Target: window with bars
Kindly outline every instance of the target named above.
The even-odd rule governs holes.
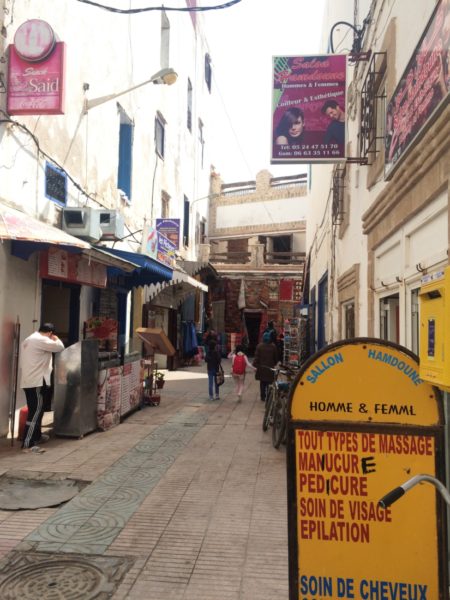
[[[387,65],[386,52],[373,54],[365,80],[361,92],[361,111],[360,134],[360,156],[365,157],[374,156],[381,151],[384,142],[385,132],[386,106],[386,67]]]
[[[345,185],[346,171],[346,167],[336,167],[333,174],[332,203],[332,220],[334,224],[340,224],[343,222],[345,213],[344,204],[344,197]]]
[[[45,166],[45,196],[49,199],[61,206],[66,206],[67,200],[67,177],[66,173],[54,165],[46,161]]]

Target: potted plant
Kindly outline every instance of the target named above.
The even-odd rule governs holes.
[[[154,373],[156,387],[157,389],[161,389],[164,387],[165,379],[164,380],[165,376],[164,373],[160,372],[155,372],[155,375]]]

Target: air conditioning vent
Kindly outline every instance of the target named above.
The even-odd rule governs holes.
[[[69,234],[84,240],[91,242],[96,242],[100,240],[102,235],[102,231],[100,225],[100,212],[96,209],[89,207],[84,207],[82,208],[64,208],[62,216],[62,229]]]
[[[123,215],[119,212],[114,210],[100,209],[99,212],[99,221],[102,232],[101,240],[121,240],[124,236],[124,220]]]

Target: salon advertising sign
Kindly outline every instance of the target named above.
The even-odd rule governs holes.
[[[19,26],[14,37],[14,44],[9,46],[8,85],[7,92],[7,113],[14,115],[56,115],[63,114],[64,96],[65,48],[64,42],[57,42],[55,34],[50,25],[44,21],[37,19],[30,19]]]
[[[449,95],[450,87],[450,0],[441,0],[436,7],[423,35],[414,52],[387,107],[386,124],[385,173],[387,180],[391,176],[394,168],[407,150],[420,131],[431,118],[436,110]]]
[[[347,57],[343,55],[317,55],[313,56],[273,56],[272,98],[271,163],[292,163],[337,162],[345,160],[346,134],[346,75]]]
[[[344,599],[371,600],[448,600],[445,508],[436,502],[436,491],[432,485],[421,486],[385,510],[378,501],[387,493],[415,475],[428,474],[441,479],[445,476],[442,408],[437,390],[420,379],[417,359],[406,348],[372,339],[362,338],[332,344],[313,356],[301,369],[290,398],[288,437],[288,460],[290,600]]]

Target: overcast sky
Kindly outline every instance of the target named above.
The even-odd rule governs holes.
[[[228,9],[208,11],[203,13],[213,66],[213,86],[222,99],[227,114],[222,118],[223,131],[216,141],[214,154],[217,158],[215,166],[224,181],[229,182],[254,180],[257,172],[266,168],[275,176],[301,173],[306,171],[306,165],[270,165],[271,85],[272,55],[316,54],[320,46],[324,0],[243,0]]]

